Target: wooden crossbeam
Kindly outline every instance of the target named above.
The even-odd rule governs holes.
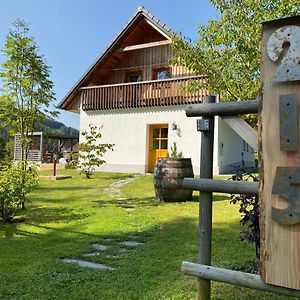
[[[127,46],[123,48],[119,48],[118,51],[129,51],[142,49],[147,48],[160,46],[169,44],[172,42],[169,40],[165,40],[161,41],[154,42],[139,44],[135,45]]]
[[[260,106],[260,101],[256,100],[248,100],[244,101],[235,102],[237,101],[229,102],[207,103],[189,105],[186,109],[186,117],[213,116],[232,116],[236,115],[254,113],[258,113]]]
[[[235,194],[241,194],[258,195],[259,191],[259,183],[257,182],[240,181],[218,180],[199,178],[201,179],[188,178],[184,178],[182,185],[183,188],[205,192],[217,192]]]
[[[300,297],[300,291],[273,285],[267,284],[263,282],[259,275],[241,272],[204,265],[183,261],[181,271],[185,274],[193,276],[204,279],[217,281],[226,283],[238,286],[246,287],[254,289],[286,295]]]
[[[235,116],[230,116],[226,117],[222,117],[223,121],[224,121],[244,140],[256,151],[258,151],[258,135],[256,131],[243,119],[239,117]]]

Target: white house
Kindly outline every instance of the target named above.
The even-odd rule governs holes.
[[[141,6],[134,15],[105,51],[97,59],[59,104],[60,108],[80,114],[80,131],[87,130],[89,124],[102,126],[103,143],[115,143],[114,151],[108,151],[105,157],[107,163],[101,166],[100,171],[151,173],[155,165],[156,158],[167,156],[174,142],[176,142],[178,150],[183,152],[184,157],[191,157],[195,174],[199,173],[200,155],[200,133],[196,129],[196,118],[186,118],[185,110],[186,104],[201,103],[203,96],[208,95],[208,90],[202,90],[195,93],[186,92],[184,88],[191,81],[204,81],[205,77],[197,76],[184,67],[170,65],[169,58],[173,56],[171,45],[172,33],[165,25]],[[216,117],[215,130],[214,173],[218,174],[232,171],[237,165],[254,166],[253,150],[233,129],[232,122]]]

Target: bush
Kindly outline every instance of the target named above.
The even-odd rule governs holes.
[[[81,169],[80,174],[83,173],[88,180],[91,176],[96,166],[98,167],[107,162],[102,158],[108,149],[113,150],[114,144],[99,144],[102,135],[100,131],[102,127],[98,127],[92,124],[89,124],[89,131],[82,131],[82,135],[86,141],[79,143],[78,147],[79,153],[79,168]]]
[[[79,164],[79,159],[78,161],[79,155],[78,153],[73,153],[72,155],[71,153],[70,160],[66,163],[65,168],[68,169],[77,169]]]
[[[7,142],[5,146],[5,160],[6,162],[10,162],[13,161],[14,157],[14,142],[15,141],[11,140]]]
[[[38,184],[37,175],[35,168],[31,167],[25,168],[23,162],[20,162],[14,166],[10,167],[5,167],[0,170],[0,221],[5,222],[11,222],[15,216],[16,210],[20,205],[26,201],[26,197],[29,192]]]
[[[240,223],[245,229],[241,231],[241,239],[250,243],[255,244],[256,252],[256,258],[259,259],[260,255],[260,238],[259,215],[259,201],[258,196],[247,195],[245,194],[240,195],[232,194],[230,198],[230,203],[237,204],[238,202],[240,206],[239,211],[241,214],[241,218]],[[258,177],[253,175],[245,170],[242,169],[237,171],[237,174],[233,175],[230,179],[237,181],[259,181]]]

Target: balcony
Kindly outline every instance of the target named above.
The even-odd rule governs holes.
[[[81,93],[82,109],[86,111],[95,110],[125,109],[164,106],[184,105],[202,102],[202,97],[209,94],[208,89],[202,89],[195,92],[187,92],[185,88],[189,85],[192,80],[203,84],[206,80],[205,77],[197,76],[190,76],[192,77],[176,78],[161,80],[157,80],[137,82],[87,87],[81,88]]]

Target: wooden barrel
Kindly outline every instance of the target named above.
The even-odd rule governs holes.
[[[191,159],[189,158],[158,158],[156,164],[154,175],[154,181],[155,193],[156,197],[163,201],[168,202],[179,202],[190,201],[192,198],[192,191],[188,190],[180,189],[182,185],[183,178],[188,177],[194,177]]]

